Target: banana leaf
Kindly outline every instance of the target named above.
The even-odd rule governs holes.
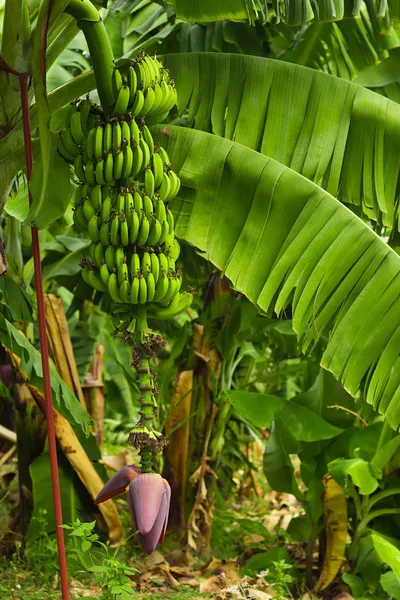
[[[230,279],[234,287],[244,294],[265,313],[282,313],[288,304],[292,304],[293,328],[299,336],[304,351],[310,350],[321,338],[326,346],[320,364],[335,376],[353,397],[363,384],[367,401],[386,417],[392,427],[398,428],[400,420],[400,257],[359,218],[327,192],[284,165],[234,142],[204,132],[171,126],[167,136],[161,126],[152,128],[157,142],[164,145],[182,181],[181,191],[172,206],[176,219],[176,235],[195,246]]]
[[[315,17],[318,21],[337,21],[347,16],[354,16],[359,14],[361,3],[355,0],[348,2],[341,0],[321,0],[314,2],[307,0],[290,0],[284,3],[280,3],[275,0],[269,3],[263,0],[167,0],[167,3],[173,6],[178,18],[188,21],[205,22],[238,19],[248,19],[252,24],[256,19],[266,20],[273,16],[277,22],[283,21],[290,25],[303,24]],[[387,3],[383,1],[377,4],[375,8],[376,13],[381,16],[386,13]]]
[[[165,63],[176,78],[180,114],[187,112],[188,125],[208,131],[243,144],[291,168],[372,219],[391,227],[398,226],[398,194],[397,185],[400,169],[400,107],[395,103],[373,92],[355,84],[305,67],[260,57],[210,53],[167,54]]]

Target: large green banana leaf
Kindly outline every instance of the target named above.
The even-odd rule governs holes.
[[[180,52],[219,52],[244,54],[274,58],[313,68],[351,81],[360,71],[378,64],[389,57],[389,50],[400,46],[400,41],[388,15],[382,18],[376,17],[372,3],[368,0],[367,6],[363,6],[359,17],[346,19],[336,22],[323,22],[311,21],[305,26],[292,27],[283,23],[275,24],[270,23],[256,27],[250,25],[246,20],[224,21],[201,23],[184,22],[181,27],[180,36]]]
[[[363,2],[339,0],[319,0],[315,2],[308,0],[288,0],[284,2],[261,0],[166,0],[168,4],[173,6],[178,18],[188,21],[206,22],[236,19],[247,19],[251,22],[258,18],[266,20],[273,16],[277,22],[283,21],[291,25],[302,24],[315,17],[318,21],[337,21],[347,17],[358,15]],[[388,3],[384,0],[376,4],[376,12],[381,16],[386,13]],[[395,5],[395,11],[396,15],[398,11]],[[397,0],[391,4],[396,5]]]
[[[278,54],[279,59],[301,65],[308,66],[345,79],[353,79],[359,72],[388,58],[388,50],[398,47],[400,42],[395,29],[390,22],[388,15],[382,18],[376,18],[370,0],[367,7],[363,7],[360,16],[352,19],[344,19],[338,22],[324,23],[313,21],[306,26],[298,29],[284,25],[266,27],[265,32],[272,48]],[[287,47],[285,51],[282,47],[282,38],[287,39]]]
[[[167,54],[164,61],[176,78],[180,113],[188,109],[188,122],[197,129],[208,131],[243,144],[282,163],[319,185],[344,202],[357,206],[370,218],[389,226],[397,225],[398,205],[398,180],[400,168],[400,106],[384,97],[353,83],[305,67],[260,57],[210,53]]]
[[[182,188],[172,207],[177,218],[176,229],[178,237],[194,245],[232,281],[233,286],[244,294],[263,311],[280,313],[292,302],[293,326],[306,352],[323,337],[326,346],[320,364],[341,381],[346,390],[354,396],[363,382],[367,401],[386,416],[392,427],[397,428],[400,423],[400,257],[360,219],[326,191],[282,164],[232,141],[205,132],[170,126],[169,135],[159,126],[152,129],[158,142],[165,147],[182,181]]]

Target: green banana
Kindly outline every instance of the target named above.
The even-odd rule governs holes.
[[[162,178],[164,170],[164,166],[163,162],[159,153],[154,153],[152,157],[152,168],[154,176],[154,186],[156,189],[160,186],[162,182]]]
[[[170,229],[167,221],[164,221],[162,224],[161,233],[160,237],[158,241],[159,246],[160,246],[164,243],[166,238],[169,234]]]
[[[176,174],[173,170],[168,171],[168,176],[170,180],[171,185],[171,189],[167,199],[168,201],[173,199],[178,193],[180,188],[180,180]]]
[[[135,209],[140,217],[143,210],[143,199],[141,195],[136,191],[134,195],[134,203]]]
[[[134,117],[138,116],[140,113],[143,107],[145,100],[143,92],[141,89],[137,89],[136,96],[131,108],[131,112],[133,116]]]
[[[147,277],[147,302],[151,302],[154,298],[155,294],[155,282],[154,275],[150,272]]]
[[[78,148],[72,136],[71,130],[70,129],[66,129],[62,131],[61,136],[65,150],[69,153],[68,154],[73,156],[74,158],[78,153]]]
[[[75,207],[73,214],[73,218],[74,222],[78,229],[82,230],[87,231],[88,225],[88,223],[83,213],[83,209],[81,205]]]
[[[95,181],[95,170],[94,163],[91,159],[85,166],[85,172],[86,182],[89,184],[93,184]]]
[[[87,268],[83,268],[81,272],[83,280],[89,285],[88,274],[89,272]]]
[[[131,258],[131,262],[130,269],[131,277],[134,278],[140,273],[140,269],[141,265],[139,255],[135,252],[133,252]]]
[[[111,221],[110,234],[110,240],[112,245],[117,246],[118,246],[120,242],[119,229],[119,215],[115,215]]]
[[[74,167],[75,173],[79,181],[83,182],[83,184],[86,180],[85,172],[83,162],[83,157],[81,153],[79,153],[74,159]]]
[[[170,256],[167,257],[169,267],[169,271],[170,273],[174,273],[175,271],[175,260]]]
[[[113,152],[115,153],[121,149],[122,143],[122,132],[120,124],[118,121],[114,121],[113,124],[113,131],[112,140]]]
[[[127,220],[128,219],[124,218],[121,223],[120,228],[120,233],[121,243],[124,247],[129,245],[129,230]]]
[[[168,288],[167,292],[161,301],[165,302],[169,302],[176,294],[178,294],[180,286],[179,279],[174,277],[170,277],[169,280]]]
[[[142,170],[149,165],[151,156],[150,155],[150,150],[146,142],[143,137],[140,139],[140,143],[139,145],[143,152],[143,160],[141,170]]]
[[[106,182],[111,185],[114,183],[114,159],[113,155],[110,151],[106,156],[104,164],[104,174]]]
[[[100,267],[100,276],[102,281],[107,287],[108,290],[108,283],[110,276],[109,270],[106,263],[103,263]]]
[[[169,230],[171,233],[174,229],[174,219],[172,211],[168,208],[166,211],[168,226],[169,226]]]
[[[66,128],[70,127],[71,119],[73,115],[77,112],[77,106],[76,102],[71,102],[69,106],[68,110],[65,117]]]
[[[123,167],[121,177],[123,179],[127,179],[130,175],[132,170],[133,162],[133,153],[132,149],[129,145],[124,148],[123,155],[124,160],[123,163]]]
[[[90,193],[90,200],[95,211],[101,208],[103,200],[102,199],[102,188],[100,185],[96,185],[91,188]]]
[[[155,186],[155,182],[154,175],[152,171],[150,166],[148,166],[145,171],[145,177],[144,188],[147,195],[151,198],[153,197]]]
[[[161,253],[159,256],[160,270],[160,272],[166,275],[169,273],[169,267],[168,260],[165,254]]]
[[[76,206],[82,203],[83,198],[83,194],[85,185],[88,187],[87,184],[79,184],[76,187],[74,196],[75,206]],[[85,196],[85,200],[86,198],[88,196]]]
[[[108,282],[108,290],[111,297],[113,301],[117,303],[121,303],[121,299],[119,295],[118,281],[117,276],[115,273],[111,273]]]
[[[94,143],[97,129],[98,128],[94,127],[89,130],[89,132],[86,141],[86,150],[87,156],[89,160],[92,160],[94,156]]]
[[[103,127],[104,126],[100,125],[96,128],[95,132],[94,145],[94,155],[95,159],[100,160],[103,156]]]
[[[145,195],[143,198],[143,206],[144,212],[146,216],[149,220],[151,219],[154,211],[154,206],[152,201],[149,196]]]
[[[165,274],[161,273],[158,281],[156,285],[155,292],[153,299],[154,302],[158,302],[162,300],[165,296],[168,290],[169,284],[169,279]]]
[[[158,149],[158,153],[160,156],[164,164],[168,166],[170,165],[170,160],[168,155],[165,149],[161,146]]]
[[[124,212],[125,204],[125,192],[123,188],[121,188],[119,193],[118,194],[116,202],[116,209],[118,214],[122,214]]]
[[[70,122],[70,127],[72,136],[74,141],[77,145],[82,145],[86,137],[83,131],[81,125],[81,119],[80,112],[75,112],[72,116]]]
[[[128,303],[130,299],[130,284],[128,280],[126,278],[121,284],[119,288],[119,294],[122,301],[123,302]]]
[[[138,278],[139,280],[139,304],[145,304],[147,301],[147,283],[146,278],[142,276]]]
[[[115,256],[114,254],[115,261],[115,265],[117,269],[121,266],[125,259],[125,255],[124,250],[125,249],[120,246],[115,249]]]
[[[95,213],[95,210],[90,199],[86,199],[83,203],[82,208],[83,206],[83,212],[88,222],[91,218],[92,218]]]
[[[105,258],[104,247],[101,243],[97,243],[94,248],[94,261],[98,267],[103,263]]]
[[[90,129],[89,124],[89,118],[92,105],[91,101],[88,99],[83,99],[79,105],[80,109],[80,125],[85,138],[87,137]]]
[[[193,301],[193,296],[187,292],[183,292],[175,296],[167,307],[163,308],[151,308],[151,314],[154,318],[159,319],[167,319],[172,318],[177,316],[183,312],[189,309]]]
[[[87,277],[88,283],[95,289],[103,292],[107,291],[107,287],[103,282],[97,275],[93,270],[89,270]]]
[[[155,83],[154,86],[154,91],[155,97],[153,105],[150,112],[153,113],[157,112],[160,106],[163,102],[164,101],[164,97],[163,92],[159,83]]]
[[[160,263],[157,255],[153,252],[150,256],[151,262],[151,271],[153,275],[155,284],[157,283],[159,278],[160,272]]]
[[[143,137],[148,147],[150,152],[151,157],[154,153],[154,142],[153,138],[149,129],[146,125],[143,125]]]
[[[168,198],[169,194],[171,190],[171,183],[169,178],[167,174],[163,172],[162,178],[162,182],[158,192],[161,200],[166,201]]]
[[[101,185],[106,185],[107,183],[104,172],[105,164],[105,163],[104,159],[99,159],[96,165],[95,172],[95,178],[97,183]]]
[[[115,155],[114,160],[114,179],[117,180],[121,179],[124,163],[124,155],[121,149],[119,149]]]
[[[166,208],[164,202],[161,200],[153,200],[153,201],[155,205],[155,212],[157,220],[162,224],[166,219]]]
[[[134,201],[131,192],[127,191],[125,195],[125,213],[128,215],[133,211],[134,207]]]
[[[114,97],[117,96],[120,90],[123,85],[123,81],[121,73],[118,68],[114,68],[112,76],[112,85]]]
[[[129,106],[133,103],[138,84],[137,77],[135,70],[133,66],[129,66],[128,77],[129,93],[130,91],[129,102]]]
[[[169,257],[173,259],[175,261],[179,258],[180,252],[180,246],[178,241],[175,237],[173,244],[171,246]]]
[[[107,196],[103,202],[101,208],[101,218],[103,223],[107,223],[109,220],[111,216],[112,204],[112,200],[110,196]]]
[[[115,260],[115,250],[114,246],[110,245],[109,244],[106,248],[105,253],[105,260],[107,267],[110,272],[112,272],[112,271],[116,265]]]
[[[133,151],[133,161],[131,173],[131,177],[135,177],[142,169],[144,156],[143,151],[140,145],[138,145]]]
[[[118,280],[118,284],[121,285],[123,281],[129,279],[128,272],[128,268],[126,264],[125,257],[124,260],[118,267],[117,270]]]
[[[147,276],[151,271],[151,260],[149,252],[145,251],[143,255],[141,261],[141,271],[144,277],[148,277]]]
[[[122,141],[124,145],[128,145],[130,142],[131,135],[130,128],[126,120],[123,120],[122,123],[121,127]]]
[[[134,118],[131,118],[130,123],[130,139],[136,143],[136,145],[139,145],[140,139],[140,131],[138,126]]]
[[[144,95],[144,101],[143,106],[138,116],[143,117],[150,113],[154,104],[155,100],[155,93],[153,88],[152,87],[148,87]]]
[[[147,70],[148,72],[148,76],[150,83],[150,84],[154,84],[155,81],[157,76],[156,72],[156,68],[151,57],[146,54],[143,57],[142,63]]]
[[[75,157],[67,151],[64,145],[62,137],[60,136],[57,142],[57,150],[61,157],[65,160],[70,163],[73,163]]]
[[[138,235],[140,226],[140,220],[137,212],[135,210],[128,216],[129,222],[129,240],[130,244],[135,244],[137,240]]]
[[[113,138],[113,126],[112,124],[109,120],[105,125],[104,129],[103,138],[103,152],[106,153],[110,152],[112,148]]]
[[[148,246],[156,246],[161,236],[162,228],[161,224],[160,223],[156,218],[151,224],[149,234],[147,241]]]
[[[107,247],[109,246],[109,227],[108,222],[101,224],[99,238],[102,244]]]
[[[130,302],[133,304],[138,304],[139,300],[139,279],[135,276],[132,281],[131,287],[130,290]]]
[[[96,214],[94,214],[91,218],[88,223],[88,233],[91,240],[95,242],[99,241],[100,237],[99,236],[99,227],[98,218]]]
[[[118,93],[117,99],[112,114],[118,116],[123,115],[127,112],[130,96],[130,91],[128,85],[123,85],[120,89]]]

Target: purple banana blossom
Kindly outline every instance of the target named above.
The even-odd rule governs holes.
[[[163,541],[167,525],[170,504],[171,492],[168,482],[157,473],[142,473],[138,467],[131,465],[122,468],[110,479],[95,499],[95,503],[98,504],[124,492],[129,484],[128,497],[128,503],[134,527],[139,531],[139,540],[146,553],[151,554],[159,543]]]
[[[165,533],[168,521],[171,493],[170,487],[167,481],[158,474],[152,473],[145,473],[140,475],[130,483],[128,494],[128,502],[133,522],[136,527],[139,531],[139,539],[142,546],[146,553],[151,554],[155,549],[158,543],[162,543]]]
[[[94,502],[97,504],[101,503],[109,499],[126,491],[127,487],[133,479],[137,477],[141,473],[140,468],[133,465],[129,465],[122,468],[109,480],[99,493]]]

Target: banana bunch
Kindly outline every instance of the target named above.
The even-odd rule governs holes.
[[[173,216],[166,203],[159,195],[147,195],[154,187],[152,179],[152,188],[145,184],[143,188],[138,182],[131,187],[117,189],[111,186],[96,184],[84,184],[77,187],[74,210],[74,222],[80,230],[87,231],[93,242],[101,242],[105,247],[109,245],[136,246],[142,247],[146,246],[155,247],[171,244],[174,239],[174,221]],[[153,176],[151,169],[147,172]],[[178,181],[176,174],[171,171]]]
[[[89,99],[85,99],[79,102],[71,103],[66,116],[67,127],[60,133],[57,149],[59,154],[69,163],[73,163],[77,155],[83,151],[83,145],[90,131],[99,119],[96,113],[96,106]]]
[[[67,114],[67,127],[60,133],[58,153],[73,166],[77,184],[74,211],[74,221],[77,228],[87,233],[92,241],[88,256],[82,262],[82,275],[85,281],[96,290],[109,293],[114,304],[113,313],[115,321],[127,330],[135,306],[146,304],[150,315],[163,320],[175,316],[190,307],[192,295],[180,292],[183,277],[175,265],[181,249],[175,237],[173,216],[167,205],[179,192],[180,180],[172,168],[167,152],[161,147],[155,147],[151,133],[147,126],[149,116],[153,123],[163,119],[176,102],[176,92],[167,72],[159,61],[141,52],[135,61],[119,69],[114,68],[112,83],[116,100],[112,114],[106,118],[101,108],[86,99],[72,103]]]
[[[78,136],[75,130],[80,123],[75,117],[81,118],[80,104],[74,104],[72,108],[70,124],[60,135],[58,148],[60,155],[74,165],[75,175],[81,184],[98,185],[133,185],[136,181],[140,181],[145,185],[148,195],[158,194],[162,200],[167,201],[175,197],[179,191],[180,181],[170,166],[169,158],[164,148],[156,148],[150,131],[146,125],[142,123],[138,124],[129,113],[122,118],[112,118],[104,122],[98,120],[94,122],[82,144],[74,141],[83,139]]]
[[[119,116],[130,112],[133,117],[144,117],[149,118],[149,125],[163,121],[177,101],[176,90],[173,81],[169,79],[169,73],[156,58],[149,57],[145,52],[141,52],[137,58],[128,65],[120,68],[115,68],[113,74],[113,84],[114,94],[117,99],[113,111],[113,115]]]
[[[90,252],[90,259],[85,260],[86,265],[83,271],[83,277],[91,286],[100,291],[108,291],[113,301],[118,304],[138,304],[161,303],[161,307],[167,306],[174,297],[179,293],[182,281],[181,275],[175,266],[175,261],[171,253],[168,257],[161,249],[139,249],[127,250],[120,246],[116,247],[110,246],[104,251],[104,246],[100,243],[91,245]]]

